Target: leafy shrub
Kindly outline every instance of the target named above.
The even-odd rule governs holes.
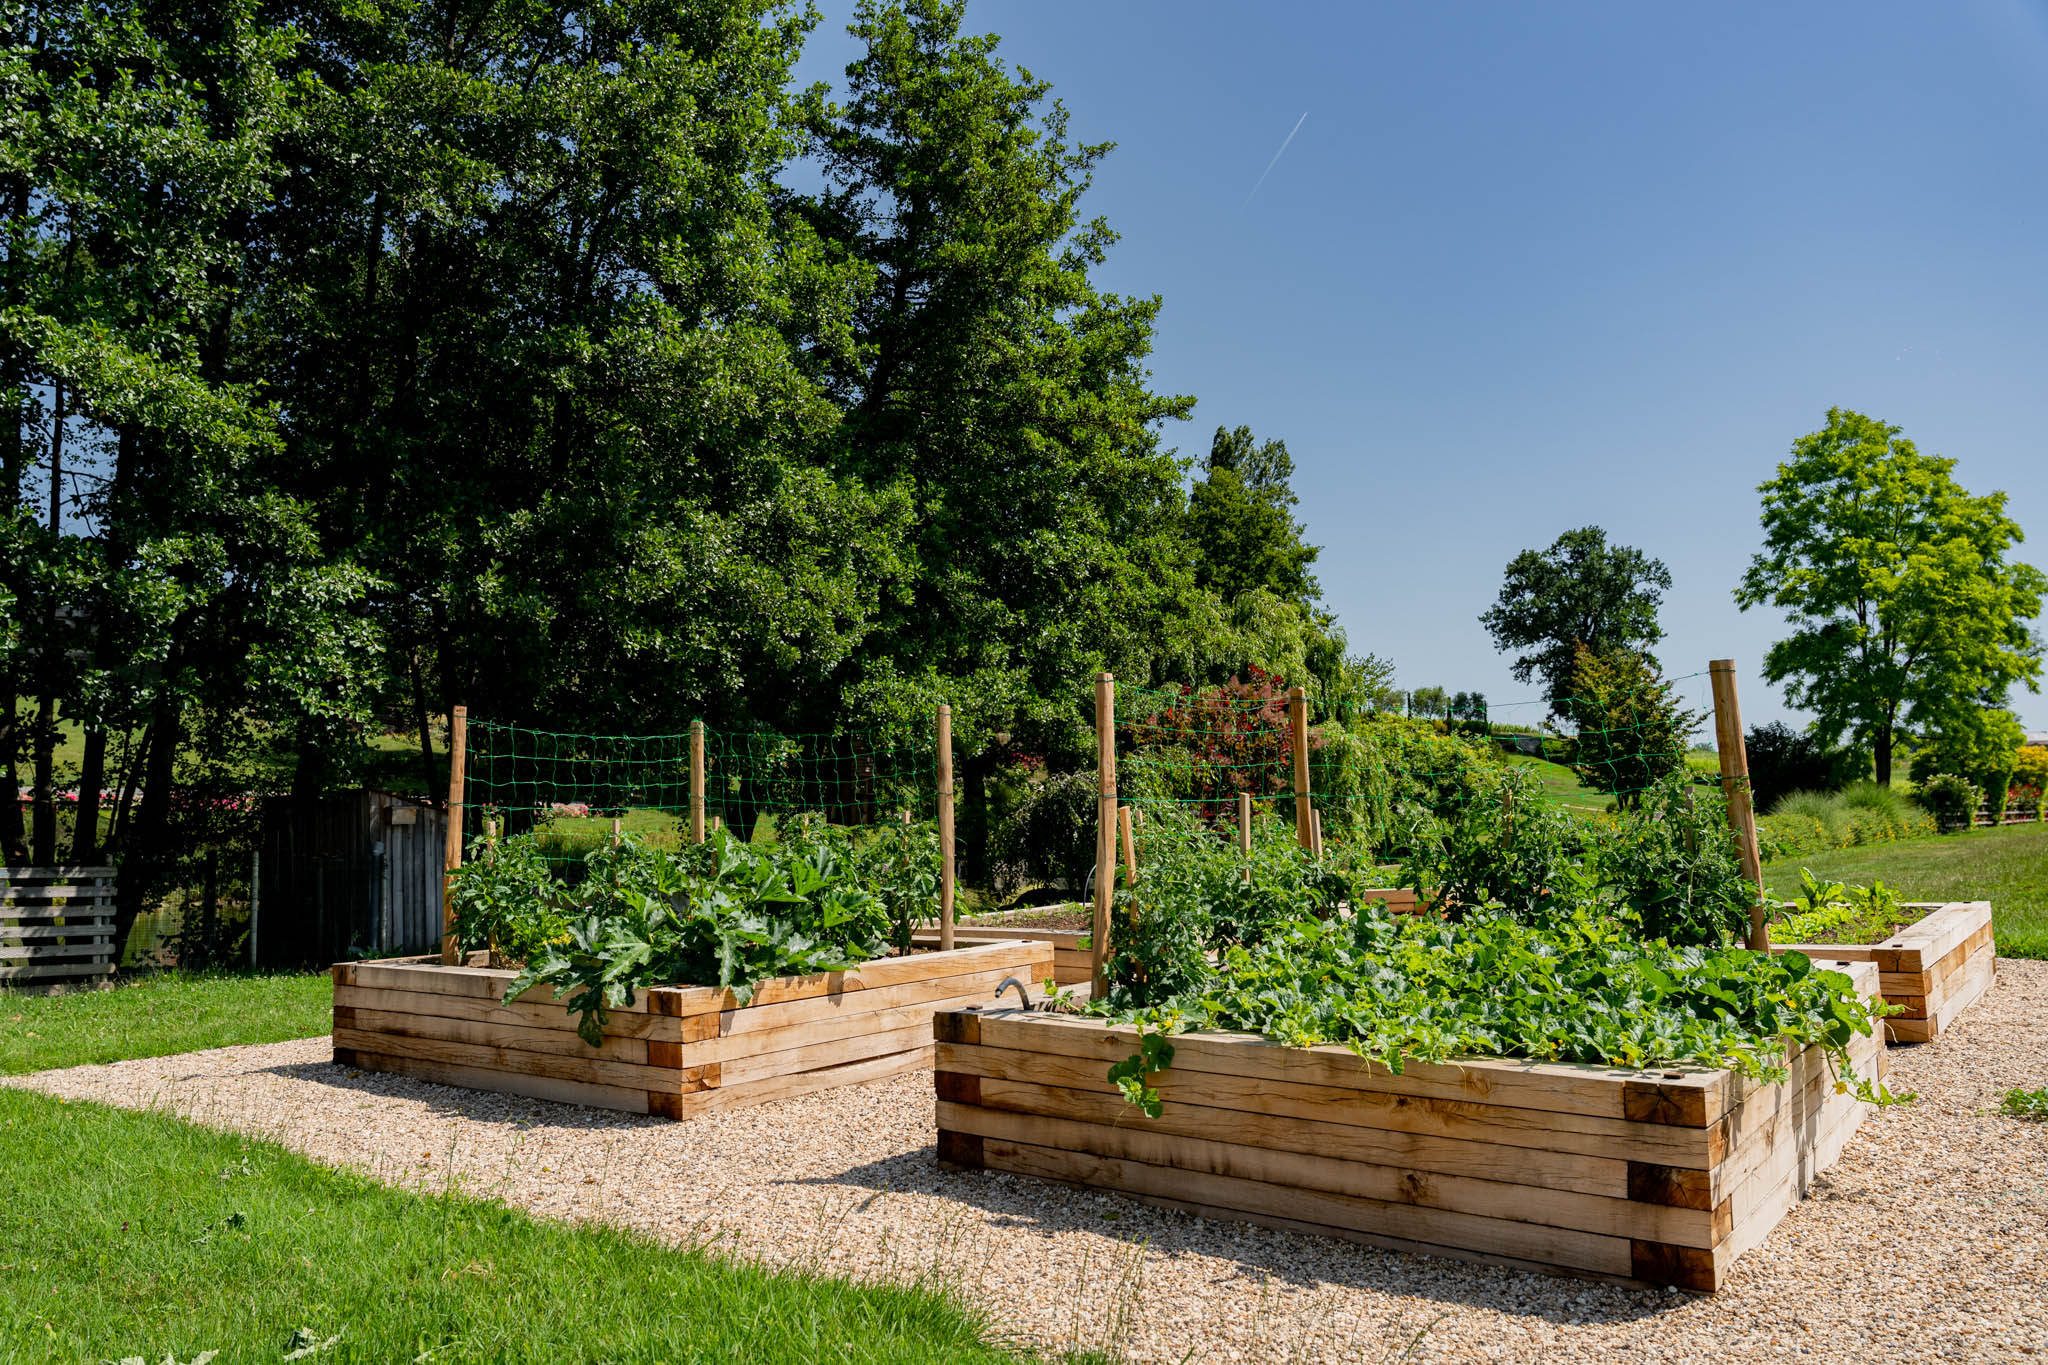
[[[908,942],[907,920],[921,914],[907,898],[921,873],[907,871],[886,893],[905,899],[893,906],[885,896],[885,863],[917,849],[919,841],[906,835],[900,848],[878,839],[858,847],[843,831],[813,830],[775,845],[751,846],[720,830],[704,843],[673,851],[655,850],[631,835],[588,854],[577,882],[551,875],[534,836],[523,835],[483,848],[455,876],[459,932],[465,949],[497,943],[501,951],[523,958],[524,968],[505,993],[508,1002],[538,984],[549,984],[579,1018],[578,1032],[596,1046],[610,1009],[632,1004],[638,990],[667,983],[728,987],[743,1005],[762,979],[844,969],[886,953],[893,941]]]
[[[1774,809],[1782,797],[1792,792],[1833,792],[1846,786],[1866,767],[1861,755],[1825,744],[1808,732],[1796,730],[1781,721],[1749,729],[1745,746],[1754,801],[1759,809]]]
[[[1489,785],[1470,802],[1441,813],[1409,807],[1401,881],[1425,903],[1444,905],[1453,916],[1491,905],[1530,922],[1540,922],[1548,913],[1554,890],[1582,875],[1579,864],[1584,851],[1584,827],[1542,800],[1541,780],[1525,767],[1508,767],[1489,774]]]
[[[2029,745],[2019,748],[2013,758],[2011,770],[2011,782],[2017,786],[2030,787],[2036,790],[2048,790],[2048,745]]]
[[[1943,832],[1969,828],[1982,801],[1982,792],[1965,778],[1951,773],[1936,773],[1919,782],[1915,795],[1920,804],[1931,812]]]
[[[820,812],[805,812],[781,821],[777,841],[783,854],[836,865],[879,899],[889,923],[889,945],[900,953],[909,949],[917,926],[935,914],[940,892],[941,865],[938,829],[935,822],[887,823],[875,829],[858,830],[829,823]]]
[[[1484,908],[1501,911],[1526,923],[1543,924],[1561,906],[1596,900],[1640,935],[1685,944],[1715,945],[1730,941],[1745,929],[1752,892],[1742,876],[1737,846],[1718,793],[1698,787],[1682,776],[1669,776],[1639,794],[1635,807],[1604,820],[1579,821],[1540,800],[1540,781],[1526,770],[1510,768],[1496,775],[1491,793],[1445,818],[1418,814],[1401,878],[1426,903],[1442,904],[1453,918]]]
[[[1746,932],[1755,889],[1742,873],[1739,847],[1719,791],[1699,787],[1682,777],[1669,778],[1641,794],[1638,808],[1589,831],[1599,897],[1646,939],[1663,939],[1675,944],[1713,946],[1741,941]]]
[[[1291,805],[1293,786],[1293,755],[1287,680],[1254,667],[1247,678],[1199,689],[1184,685],[1160,707],[1136,719],[1128,728],[1132,759],[1153,769],[1150,779],[1164,798],[1191,806],[1198,819],[1216,826],[1234,822],[1238,793],[1249,792],[1255,799],[1282,798]],[[1310,736],[1311,749],[1319,747],[1319,736]]]
[[[996,888],[1009,892],[1031,883],[1061,883],[1070,893],[1079,894],[1095,861],[1098,812],[1098,777],[1093,771],[1049,776],[1035,785],[998,828],[994,844]]]
[[[1195,828],[1149,838],[1138,884],[1121,886],[1113,901],[1108,972],[1111,995],[1130,1001],[1156,999],[1195,987],[1210,972],[1209,955],[1230,946],[1259,942],[1273,925],[1332,914],[1362,886],[1368,865],[1333,856],[1318,860],[1300,847],[1290,826],[1267,815],[1256,821],[1251,857]]]
[[[562,883],[551,864],[552,847],[546,836],[529,833],[496,842],[473,842],[465,864],[454,873],[450,893],[458,942],[465,950],[487,948],[513,961],[526,962],[566,934],[570,915],[580,902]]]

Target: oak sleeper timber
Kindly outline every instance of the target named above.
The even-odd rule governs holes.
[[[981,1078],[974,1075],[955,1072],[934,1071],[935,1094],[940,1101],[977,1106],[982,1105]]]
[[[1634,1201],[1699,1210],[1711,1210],[1714,1206],[1712,1173],[1631,1160],[1627,1164],[1627,1197]]]
[[[979,1135],[941,1129],[937,1133],[937,1159],[944,1164],[965,1169],[981,1169],[985,1167],[983,1138]]]

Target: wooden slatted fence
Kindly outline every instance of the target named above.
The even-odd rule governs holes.
[[[108,974],[114,966],[115,870],[110,867],[25,867],[0,870],[0,981],[11,982],[86,978]]]

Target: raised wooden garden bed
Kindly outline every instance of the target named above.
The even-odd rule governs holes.
[[[1173,1067],[1154,1079],[1165,1105],[1157,1120],[1124,1103],[1105,1073],[1138,1050],[1135,1032],[1072,1016],[980,1007],[935,1015],[938,1153],[942,1162],[1074,1182],[1209,1216],[1328,1234],[1386,1248],[1712,1291],[1725,1282],[1734,1258],[1763,1239],[1841,1151],[1870,1108],[1836,1089],[1827,1059],[1813,1048],[1794,1056],[1786,1083],[1751,1083],[1725,1070],[1686,1067],[1658,1071],[1490,1060],[1411,1066],[1397,1076],[1340,1048],[1291,1049],[1245,1034],[1175,1036]],[[1850,1049],[1860,1074],[1881,1075],[1885,1049],[1871,1036]],[[1870,995],[1879,988],[1874,964],[1834,964]]]
[[[336,964],[333,1041],[335,1063],[471,1088],[678,1118],[887,1077],[929,1065],[933,1012],[991,1000],[998,984],[1008,975],[1035,984],[1052,970],[1052,949],[1041,941],[985,945],[878,960],[850,971],[765,981],[744,1007],[728,991],[703,987],[654,988],[637,994],[633,1007],[610,1013],[602,1046],[592,1048],[575,1033],[576,1019],[542,986],[508,1005],[500,1003],[514,972],[479,966],[446,966],[423,958]]]
[[[1800,950],[1817,959],[1849,960],[1875,963],[1885,1000],[1905,1011],[1886,1020],[1889,1038],[1897,1042],[1931,1042],[1995,982],[1996,958],[1990,902],[1910,903],[1904,908],[1923,912],[1917,921],[1877,944],[1773,944],[1774,951]]]
[[[1070,986],[1088,983],[1091,975],[1091,952],[1079,945],[1087,936],[1083,931],[1040,927],[974,924],[956,927],[956,946],[1025,942],[1036,942],[1049,946],[1053,955],[1051,975],[1057,985]],[[916,931],[914,946],[935,950],[939,941],[939,930],[933,928]],[[1045,977],[1041,975],[1030,981],[1033,997],[1037,997]]]

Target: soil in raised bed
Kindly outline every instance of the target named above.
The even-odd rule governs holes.
[[[1875,915],[1864,915],[1815,934],[1810,942],[1840,945],[1867,945],[1881,943],[1918,921],[1926,912],[1921,909],[1902,909]],[[1773,941],[1787,941],[1784,937],[1785,917],[1773,919],[1770,926]]]
[[[1088,907],[1078,907],[1070,905],[1056,905],[1025,912],[1015,912],[966,918],[958,922],[963,926],[1004,927],[1022,927],[1063,930],[1087,931],[1092,928],[1092,910]]]

